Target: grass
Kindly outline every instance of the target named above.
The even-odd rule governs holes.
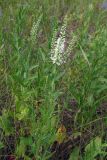
[[[94,0],[92,1],[81,0],[83,1],[58,0],[54,2],[47,0],[42,1],[32,0],[23,1],[11,0],[5,1],[0,0],[0,4],[3,14],[0,18],[0,70],[0,141],[0,151],[1,159],[5,159],[6,155],[10,160],[14,155],[14,159],[21,159],[28,160],[32,159],[41,160],[51,159],[55,154],[50,151],[55,141],[59,141],[56,135],[59,134],[58,137],[62,137],[61,144],[59,144],[55,151],[58,150],[56,158],[53,159],[59,160],[60,153],[59,148],[66,144],[67,142],[77,138],[81,135],[85,142],[86,141],[85,145],[82,143],[70,150],[69,159],[76,160],[79,158],[83,160],[105,159],[107,152],[103,148],[107,146],[106,135],[107,115],[106,117],[107,109],[107,61],[107,42],[106,41],[107,33],[106,25],[107,11],[100,8],[101,1]],[[54,30],[59,31],[60,27],[63,26],[64,18],[68,14],[67,23],[67,42],[72,41],[72,36],[76,37],[75,47],[71,50],[70,57],[67,62],[61,65],[53,64],[50,58],[50,55]],[[62,131],[58,132],[61,125],[65,125],[64,136]],[[87,137],[87,133],[90,134],[86,140],[84,137],[85,133]],[[65,121],[63,112],[67,112]],[[67,115],[71,117],[69,122]],[[37,27],[32,29],[33,24]],[[62,153],[63,159],[67,160]],[[82,151],[80,145],[84,146]],[[75,115],[71,114],[72,110]],[[69,132],[69,128],[73,131]]]

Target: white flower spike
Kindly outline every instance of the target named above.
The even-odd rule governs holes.
[[[57,64],[59,66],[65,63],[66,63],[67,60],[70,54],[70,53],[74,46],[76,41],[76,37],[74,35],[73,37],[71,41],[70,41],[68,46],[65,45],[67,40],[66,37],[67,20],[67,17],[65,17],[65,20],[63,25],[60,30],[59,37],[57,37],[57,31],[55,31],[53,36],[51,46],[50,59],[51,59],[53,64]]]

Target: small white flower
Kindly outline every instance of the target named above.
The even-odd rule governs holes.
[[[67,40],[66,39],[66,30],[67,22],[66,20],[63,26],[62,25],[60,32],[59,37],[57,37],[57,31],[55,31],[52,39],[51,49],[50,58],[52,60],[53,64],[62,65],[60,64],[66,63],[68,56],[69,58],[70,53],[74,46],[76,41],[76,37],[72,35],[73,36],[71,41],[69,42],[68,46],[65,46]]]
[[[30,36],[32,42],[35,43],[37,36],[37,34],[39,27],[42,17],[42,15],[40,15],[37,21],[38,22],[34,22],[31,29]]]
[[[50,57],[54,64],[55,62],[58,66],[59,65],[63,62],[63,56],[65,49],[65,44],[64,46],[65,42],[65,39],[60,37],[56,40],[56,41],[54,45],[54,47],[51,51],[51,57]]]

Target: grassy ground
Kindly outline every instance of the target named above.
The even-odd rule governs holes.
[[[102,160],[107,159],[107,151],[106,153],[107,141],[106,128],[107,122],[107,41],[107,25],[106,21],[107,17],[107,11],[101,8],[102,1],[92,0],[53,0],[28,0],[24,1],[18,0],[0,0],[1,11],[0,24],[0,160],[5,159],[10,160],[14,159],[21,160],[61,160]],[[66,59],[66,62],[59,65],[57,63],[53,64],[50,53],[55,51],[55,43],[52,47],[55,34],[57,34],[56,41],[61,28],[67,22],[66,35],[62,38],[66,40],[65,48],[68,48],[69,55]],[[63,30],[63,35],[65,30]]]

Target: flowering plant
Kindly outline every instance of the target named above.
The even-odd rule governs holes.
[[[76,35],[75,37],[72,33],[72,38],[70,42],[67,42],[66,34],[67,28],[67,17],[66,18],[65,16],[64,23],[61,28],[59,34],[59,36],[57,36],[57,32],[55,29],[53,36],[51,46],[50,59],[52,60],[53,64],[57,64],[58,66],[67,62],[67,60],[75,44],[76,40]]]

